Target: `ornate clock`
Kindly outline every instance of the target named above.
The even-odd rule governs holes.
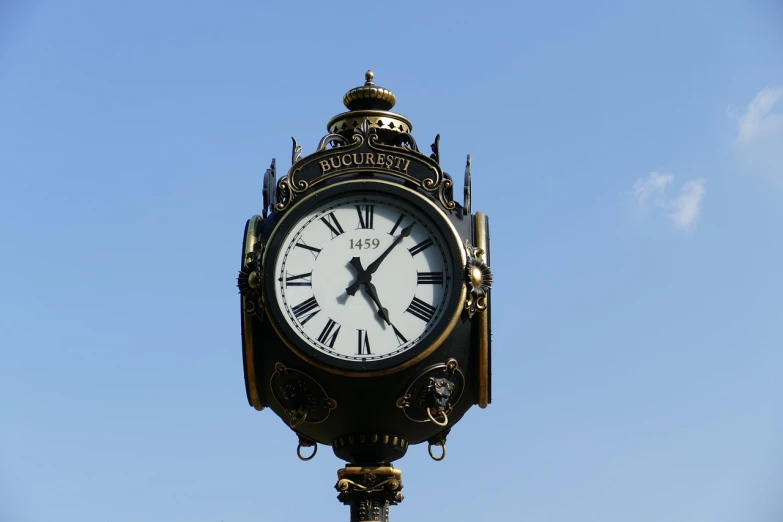
[[[445,456],[446,434],[474,403],[484,408],[490,401],[490,311],[489,230],[486,215],[471,212],[471,164],[468,156],[462,204],[453,201],[453,179],[440,168],[437,136],[430,156],[419,152],[409,119],[390,111],[397,99],[390,91],[375,85],[369,71],[364,85],[348,92],[343,99],[349,111],[331,119],[328,132],[312,155],[303,157],[295,139],[290,170],[278,180],[274,160],[264,179],[263,215],[250,218],[246,228],[239,282],[242,306],[243,359],[248,400],[256,409],[271,408],[299,435],[299,456],[303,447],[330,444],[337,456],[356,466],[370,466],[385,479],[386,504],[399,502],[399,474],[390,464],[404,455],[410,445],[429,441],[432,458]],[[338,487],[345,502],[354,505],[359,491],[350,467],[341,471]],[[434,448],[441,447],[443,455],[435,457]]]
[[[364,377],[409,366],[437,348],[462,311],[464,292],[461,269],[465,263],[465,255],[456,231],[431,201],[411,190],[389,182],[346,181],[316,192],[305,198],[283,218],[269,241],[264,263],[268,310],[281,334],[296,350],[324,368]]]

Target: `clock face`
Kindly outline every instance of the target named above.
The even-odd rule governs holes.
[[[436,331],[455,314],[455,291],[461,291],[461,280],[454,273],[460,265],[453,248],[454,238],[450,243],[422,207],[380,191],[325,199],[305,211],[286,232],[275,249],[278,253],[268,278],[267,292],[274,293],[276,308],[291,331],[307,349],[319,359],[350,368],[363,369],[387,366],[426,347]]]

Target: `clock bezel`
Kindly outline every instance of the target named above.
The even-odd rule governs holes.
[[[265,284],[262,296],[265,310],[276,333],[291,351],[304,360],[331,373],[350,376],[367,377],[390,374],[407,368],[425,358],[440,346],[453,330],[463,311],[466,294],[466,287],[462,275],[466,262],[465,252],[460,237],[452,223],[434,203],[417,192],[397,183],[381,180],[350,180],[333,184],[315,191],[303,198],[289,209],[275,226],[266,244],[263,261],[263,268]],[[362,196],[375,194],[397,198],[413,206],[443,234],[447,249],[454,263],[452,267],[453,281],[451,293],[446,302],[440,324],[435,326],[414,346],[397,355],[385,359],[359,362],[335,358],[314,348],[301,338],[285,319],[285,313],[275,294],[277,257],[282,254],[281,245],[294,225],[307,213],[331,200],[353,195]]]

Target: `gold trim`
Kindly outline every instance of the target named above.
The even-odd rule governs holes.
[[[345,467],[337,470],[338,479],[342,479],[349,476],[360,475],[371,473],[380,477],[392,477],[398,480],[401,480],[402,474],[401,470],[399,469],[388,466],[369,466],[367,467],[351,466]]]
[[[453,331],[463,311],[466,294],[466,284],[462,281],[460,295],[453,316],[446,324],[440,336],[428,347],[417,356],[393,367],[375,371],[345,370],[333,367],[315,360],[300,352],[285,336],[267,309],[269,302],[266,285],[263,286],[262,297],[265,311],[269,316],[268,324],[271,324],[278,336],[291,351],[303,360],[319,368],[334,374],[353,377],[373,377],[393,374],[417,363],[427,357],[437,349]],[[365,185],[376,186],[380,185],[393,186],[410,193],[413,197],[418,198],[420,205],[429,205],[442,217],[442,221],[451,234],[451,239],[455,241],[460,254],[459,265],[454,278],[454,285],[461,278],[457,276],[462,270],[466,263],[466,255],[459,235],[454,226],[435,203],[427,199],[417,192],[397,183],[380,180],[349,180],[316,190],[302,199],[296,204],[302,204],[312,198],[317,198],[321,192],[335,188],[354,185],[358,186]],[[277,224],[270,235],[266,245],[271,245],[275,236],[283,226],[287,226],[290,214],[286,214]],[[262,272],[266,273],[266,269],[270,249],[265,249],[262,261]],[[441,229],[448,241],[448,234],[445,230]]]
[[[342,113],[335,116],[327,122],[327,130],[331,133],[336,133],[350,131],[360,126],[366,119],[369,123],[369,127],[377,129],[388,130],[403,133],[410,133],[412,130],[412,124],[410,120],[404,116],[393,112],[373,109],[367,109],[365,110],[358,110]]]
[[[490,375],[489,360],[489,336],[488,313],[486,312],[478,314],[477,320],[479,357],[478,388],[478,404],[480,408],[486,408],[489,403],[489,379]],[[486,216],[483,212],[478,211],[475,216],[475,237],[476,247],[486,252],[488,247],[486,234],[487,226]]]
[[[246,312],[245,297],[242,297],[243,305],[242,321],[245,363],[247,372],[248,388],[251,404],[257,411],[261,411],[265,408],[261,402],[257,387],[255,367],[254,364],[254,354],[253,331],[252,325],[253,319],[252,315]],[[253,216],[250,220],[245,240],[244,261],[248,261],[248,256],[252,255],[257,240],[261,219],[257,216]]]

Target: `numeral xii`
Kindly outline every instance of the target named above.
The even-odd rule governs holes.
[[[359,229],[373,229],[374,227],[373,223],[374,219],[374,205],[355,205],[358,214],[359,220]]]

